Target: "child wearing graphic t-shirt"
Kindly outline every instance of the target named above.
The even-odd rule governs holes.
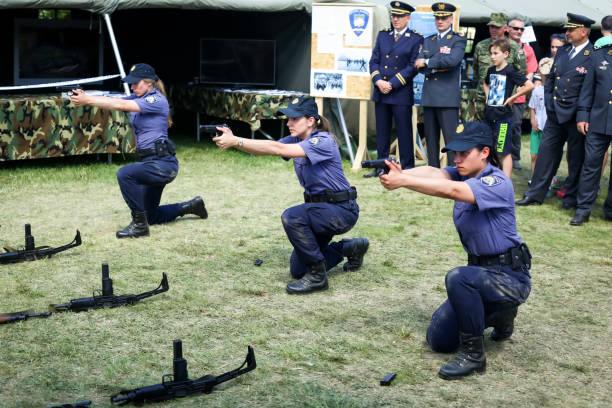
[[[484,112],[485,121],[491,129],[496,142],[496,149],[502,163],[502,169],[506,175],[511,176],[513,163],[511,155],[512,146],[511,141],[511,133],[513,121],[512,103],[517,97],[529,93],[534,87],[533,83],[513,67],[507,64],[507,60],[511,47],[507,39],[499,39],[492,42],[489,49],[493,66],[489,67],[483,86],[487,101]],[[515,86],[519,87],[517,93],[511,94]]]

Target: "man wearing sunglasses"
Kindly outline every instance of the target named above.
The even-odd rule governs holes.
[[[509,39],[517,43],[520,48],[519,52],[523,52],[526,59],[527,71],[526,77],[531,81],[538,67],[538,63],[533,48],[527,43],[520,42],[525,29],[525,23],[519,18],[514,18],[508,22],[508,35]],[[521,125],[526,103],[526,95],[516,98],[512,107],[514,120],[512,130],[512,156],[514,169],[521,169],[520,161],[521,141]]]

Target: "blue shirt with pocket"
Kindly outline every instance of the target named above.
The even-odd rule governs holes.
[[[167,99],[158,89],[154,88],[151,91],[138,98],[134,93],[123,99],[135,101],[140,108],[142,112],[130,112],[130,124],[134,130],[136,141],[136,149],[146,149],[154,147],[156,139],[168,139],[168,128],[169,106]]]

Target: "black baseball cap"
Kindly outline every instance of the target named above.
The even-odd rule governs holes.
[[[318,108],[313,98],[309,97],[294,97],[290,102],[286,108],[277,111],[277,116],[285,115],[289,118],[295,118],[304,116],[307,117],[313,117],[318,120],[320,117],[318,113]]]
[[[488,125],[480,122],[466,122],[465,124],[460,123],[457,128],[454,136],[451,142],[446,145],[446,146],[440,150],[444,153],[448,151],[456,151],[461,152],[466,151],[478,145],[493,147],[493,135]]]
[[[139,63],[132,66],[129,73],[122,80],[127,83],[130,84],[136,83],[143,79],[147,79],[158,80],[158,78],[153,67],[145,63]]]

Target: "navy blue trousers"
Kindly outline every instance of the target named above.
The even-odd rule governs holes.
[[[427,147],[427,162],[429,166],[440,168],[440,130],[442,130],[445,145],[451,142],[456,132],[458,122],[459,108],[447,107],[424,107],[424,131]],[[450,150],[447,154],[449,167],[454,161],[454,153]]]
[[[181,211],[181,204],[159,205],[164,186],[174,180],[178,172],[178,161],[175,156],[160,157],[153,155],[145,158],[138,162],[127,165],[119,169],[117,173],[117,179],[123,197],[129,208],[133,211],[146,211],[148,223],[153,224],[165,223],[173,220],[179,216]]]
[[[452,269],[446,276],[445,281],[448,299],[434,312],[430,325],[427,330],[426,340],[433,350],[439,352],[452,352],[459,347],[459,332],[474,336],[481,336],[484,332],[487,315],[498,311],[497,305],[508,304],[518,305],[525,302],[530,292],[530,277],[526,269],[514,270],[508,266],[491,266],[487,267],[463,266]]]
[[[413,168],[415,164],[413,141],[412,122],[412,105],[394,105],[382,103],[375,103],[376,133],[378,159],[385,159],[389,157],[390,149],[390,135],[393,117],[394,118],[398,137],[398,146],[400,154],[400,161],[403,169]]]
[[[290,271],[292,276],[297,279],[301,278],[308,270],[308,266],[325,260],[328,270],[339,264],[344,258],[342,251],[342,241],[331,243],[333,236],[346,233],[356,224],[359,213],[359,208],[355,200],[339,204],[321,203],[305,203],[286,209],[281,216],[282,223],[288,238],[294,248],[290,262]]]

